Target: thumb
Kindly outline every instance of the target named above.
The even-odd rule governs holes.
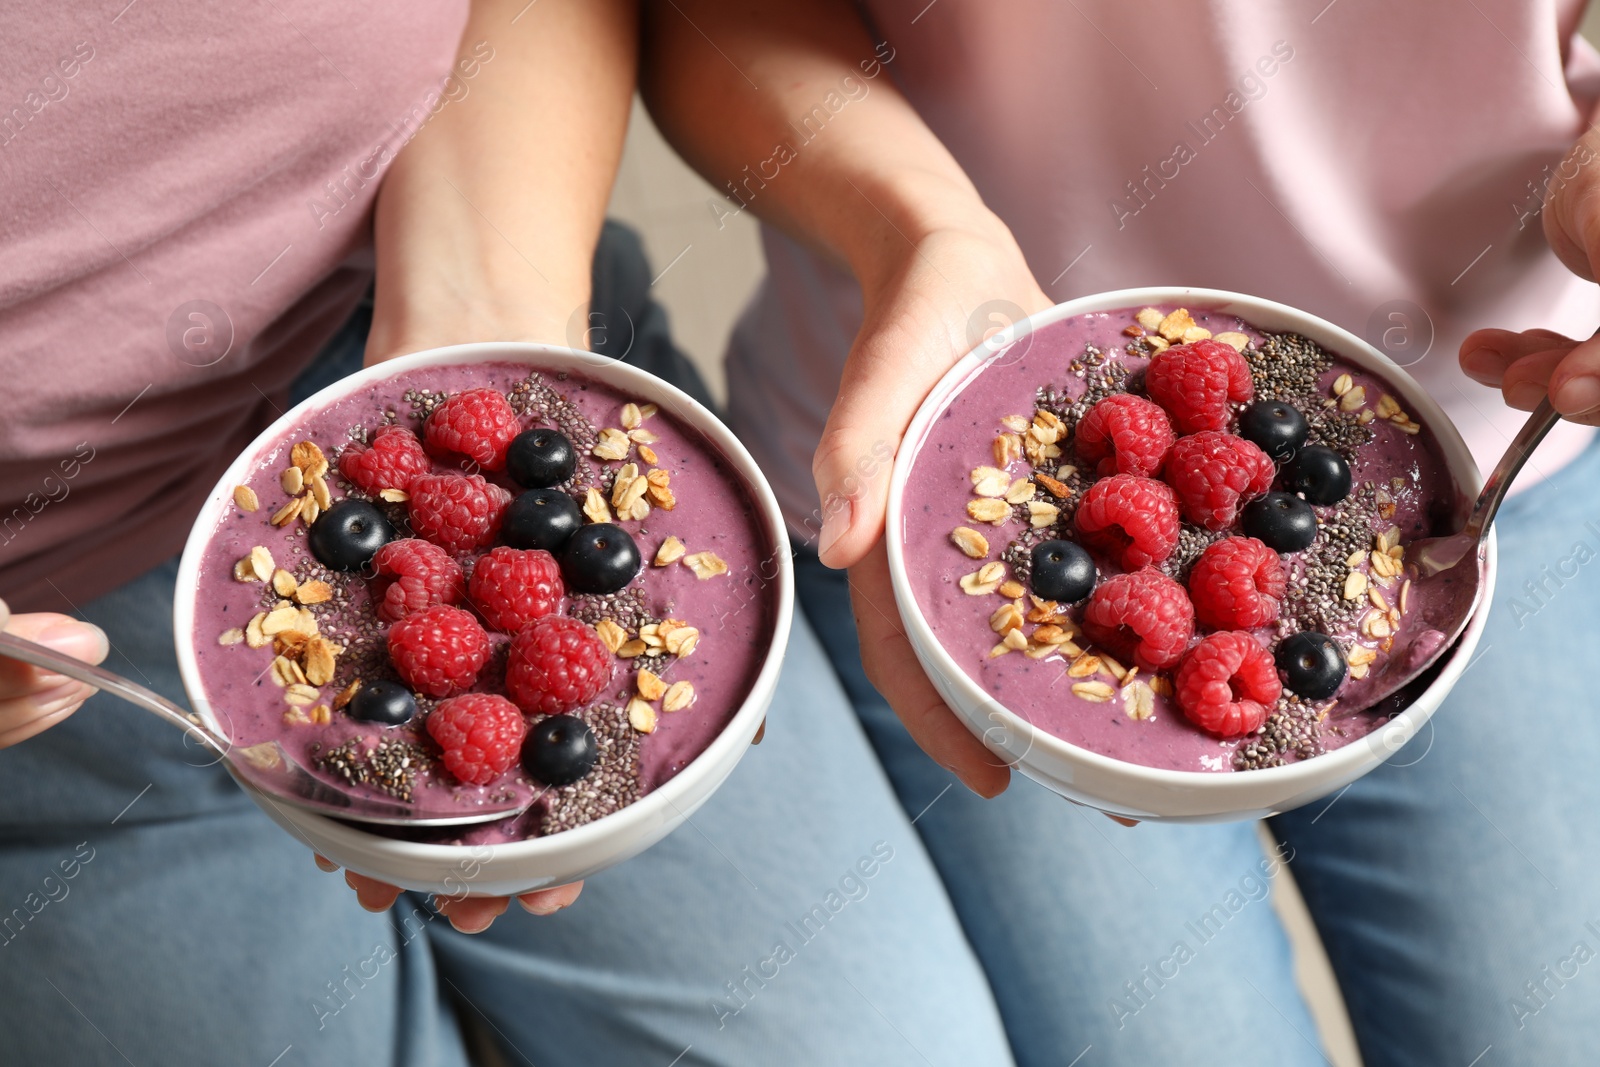
[[[820,500],[818,554],[828,567],[843,568],[859,562],[876,542],[883,527],[893,462],[909,423],[933,387],[959,358],[1048,302],[1041,292],[1028,309],[1007,300],[990,300],[968,310],[915,293],[901,298],[878,322],[870,314],[852,349],[812,465]]]

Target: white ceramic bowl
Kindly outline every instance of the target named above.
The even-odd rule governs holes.
[[[1166,303],[1233,314],[1267,331],[1292,331],[1308,337],[1350,363],[1383,376],[1435,436],[1451,473],[1466,496],[1475,496],[1481,483],[1475,461],[1451,421],[1413,378],[1365,341],[1325,320],[1275,302],[1221,290],[1167,287],[1110,291],[1061,304],[996,334],[951,368],[920,407],[898,453],[891,484],[887,523],[889,560],[897,604],[913,648],[930,680],[963,722],[1001,760],[1067,798],[1114,814],[1143,820],[1213,822],[1260,818],[1304,805],[1344,787],[1388,758],[1423,728],[1467,666],[1485,627],[1495,571],[1495,545],[1491,535],[1486,598],[1440,675],[1406,710],[1362,739],[1327,754],[1280,767],[1233,773],[1208,773],[1156,769],[1111,758],[1061,740],[1001,706],[966,673],[940,643],[916,601],[907,573],[900,531],[904,529],[904,494],[908,476],[930,427],[956,393],[989,361],[1004,358],[1004,350],[1036,328],[1086,313]]]
[[[629,365],[577,350],[530,344],[488,343],[446,347],[401,357],[350,376],[326,388],[282,416],[236,459],[211,493],[190,534],[180,566],[174,613],[175,637],[181,675],[193,707],[213,728],[222,729],[204,693],[193,645],[198,566],[205,547],[231,499],[232,487],[244,481],[262,453],[305,416],[374,382],[419,367],[491,361],[518,362],[544,372],[572,371],[659,406],[699,432],[746,482],[778,566],[771,593],[775,600],[773,640],[751,690],[727,727],[706,750],[668,782],[629,806],[586,825],[545,837],[494,845],[438,845],[398,840],[275,802],[247,786],[245,791],[279,825],[320,854],[349,869],[408,889],[453,895],[503,895],[574,882],[634,856],[679,827],[724,782],[748,748],[771,703],[790,629],[794,595],[787,535],[775,497],[752,457],[720,420],[681,390]]]

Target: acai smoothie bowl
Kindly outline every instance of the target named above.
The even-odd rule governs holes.
[[[277,741],[293,760],[341,790],[448,813],[490,803],[532,801],[521,815],[463,826],[395,827],[340,821],[280,803],[244,787],[272,819],[335,863],[412,890],[498,895],[572,882],[638,853],[680,825],[726,779],[756,734],[775,689],[793,606],[792,572],[776,501],[748,453],[714,415],[668,383],[629,366],[580,351],[528,344],[473,344],[408,355],[353,374],[288,411],[235,460],[197,519],[181,562],[174,615],[180,667],[194,710],[238,746]]]
[[[1265,300],[1210,289],[1164,288],[1111,292],[1062,304],[991,339],[952,368],[921,407],[897,456],[890,497],[888,547],[898,606],[921,664],[948,703],[998,758],[1072,799],[1131,818],[1204,821],[1260,817],[1307,803],[1353,781],[1403,745],[1430,717],[1467,665],[1486,619],[1488,598],[1456,646],[1423,679],[1374,707],[1372,697],[1385,664],[1424,658],[1442,644],[1403,555],[1412,540],[1456,531],[1480,482],[1470,453],[1445,415],[1408,375],[1359,338],[1314,316]]]

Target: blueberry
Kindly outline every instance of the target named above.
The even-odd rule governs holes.
[[[502,519],[502,538],[508,546],[520,549],[542,549],[556,553],[583,524],[583,517],[577,503],[565,493],[554,489],[540,489],[519,494],[508,506]]]
[[[1033,592],[1041,598],[1062,603],[1074,603],[1088,597],[1094,588],[1097,575],[1096,566],[1086,550],[1074,542],[1065,540],[1050,540],[1038,544],[1031,552],[1031,584]]]
[[[520,433],[508,445],[506,453],[506,471],[513,480],[527,488],[548,488],[566,481],[574,473],[577,456],[571,441],[559,431],[548,428],[535,428]]]
[[[567,541],[560,554],[560,565],[568,589],[581,593],[608,594],[625,588],[641,568],[641,555],[631,535],[619,526],[609,523],[592,523],[583,526]]]
[[[1318,632],[1308,631],[1291,635],[1279,643],[1275,657],[1276,665],[1286,676],[1286,688],[1307,700],[1321,700],[1333,696],[1341,686],[1346,674],[1346,663],[1344,655],[1338,644],[1329,636]]]
[[[1285,401],[1263,399],[1250,404],[1241,415],[1239,421],[1240,435],[1258,446],[1279,464],[1290,460],[1305,442],[1309,431],[1308,421],[1299,410]]]
[[[1260,540],[1275,551],[1283,553],[1300,551],[1310,546],[1315,539],[1318,527],[1315,513],[1308,503],[1289,492],[1271,492],[1245,505],[1242,514],[1242,523],[1245,534]]]
[[[1307,502],[1318,505],[1333,505],[1344,499],[1349,493],[1352,485],[1352,475],[1349,465],[1342,455],[1328,447],[1313,445],[1301,449],[1284,467],[1281,475],[1282,483],[1287,490],[1303,494]]]
[[[563,786],[582,779],[590,772],[598,757],[598,747],[592,731],[582,719],[572,715],[557,715],[543,719],[531,728],[522,750],[523,767],[539,781],[551,786]]]
[[[308,531],[307,542],[316,559],[331,570],[349,572],[359,570],[368,563],[376,552],[396,536],[394,529],[382,513],[370,503],[353,499],[345,499],[335,503],[318,517]]]
[[[404,724],[413,718],[417,709],[415,698],[410,690],[399,682],[385,679],[363,682],[347,706],[348,714],[355,719],[393,726]]]

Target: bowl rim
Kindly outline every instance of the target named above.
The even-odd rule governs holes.
[[[662,404],[718,451],[746,484],[777,563],[773,627],[770,645],[737,710],[711,743],[667,782],[622,808],[590,823],[554,834],[488,845],[496,859],[526,863],[582,850],[608,838],[638,835],[662,820],[685,819],[683,804],[697,804],[691,796],[702,777],[731,756],[736,764],[746,749],[767,708],[756,696],[775,689],[790,635],[795,597],[792,554],[776,496],[750,453],[720,418],[682,390],[655,375],[615,359],[579,349],[526,342],[477,342],[418,351],[368,366],[321,389],[281,415],[251,441],[221,475],[191,527],[179,565],[173,612],[175,644],[181,679],[194,711],[221,732],[204,690],[194,648],[194,625],[199,563],[225,509],[232,503],[232,488],[255,463],[258,456],[311,413],[375,383],[418,368],[489,362],[518,363],[551,375],[571,371],[638,399]],[[256,804],[273,803],[294,822],[315,825],[321,836],[357,850],[400,857],[413,862],[456,862],[464,850],[484,850],[485,844],[417,842],[388,836],[306,810],[283,805],[241,782]]]
[[[1414,702],[1365,736],[1328,753],[1276,767],[1229,773],[1156,768],[1108,756],[1057,737],[1005,707],[975,681],[948,652],[924,616],[907,571],[902,534],[905,520],[904,495],[911,470],[934,422],[963,387],[1011,345],[1040,328],[1079,315],[1153,305],[1174,304],[1196,310],[1236,315],[1259,329],[1296,332],[1384,377],[1435,437],[1446,465],[1469,503],[1481,488],[1481,474],[1467,444],[1441,407],[1407,371],[1359,336],[1314,314],[1274,301],[1227,290],[1184,286],[1149,286],[1105,291],[1074,298],[1011,324],[974,348],[948,369],[922,402],[901,441],[892,471],[886,519],[886,544],[892,583],[907,627],[919,631],[918,651],[932,658],[948,684],[962,690],[976,705],[987,704],[989,718],[1000,729],[1028,739],[1028,752],[1010,763],[1019,770],[1034,762],[1033,751],[1041,748],[1059,760],[1162,790],[1236,791],[1247,787],[1289,792],[1389,756],[1398,746],[1377,753],[1362,740],[1398,728],[1406,739],[1415,735],[1434,710],[1415,711],[1450,673],[1449,666]],[[1491,606],[1487,597],[1468,625],[1480,627]],[[953,708],[966,728],[984,740],[964,714]],[[1492,580],[1496,557],[1491,544],[1489,559]],[[1237,780],[1239,773],[1248,773],[1248,783]]]

